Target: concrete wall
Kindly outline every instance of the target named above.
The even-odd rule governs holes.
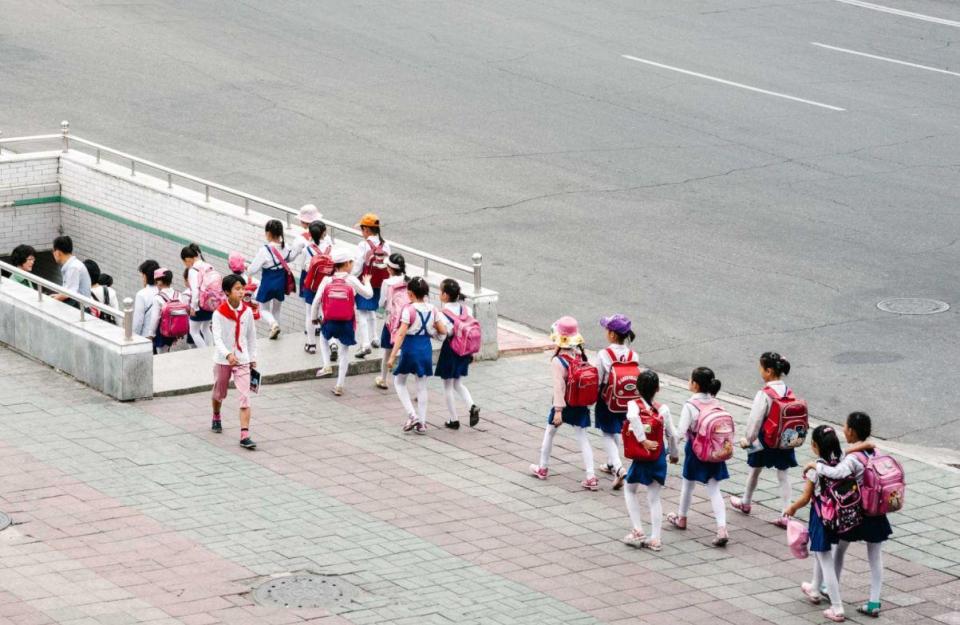
[[[122,328],[101,321],[89,315],[81,322],[79,310],[47,297],[38,302],[36,292],[9,279],[3,279],[0,283],[0,341],[63,372],[116,399],[129,400],[152,397],[153,389],[153,365],[152,346],[148,340],[138,337],[128,342],[124,338]]]
[[[59,234],[60,220],[59,201],[36,203],[43,198],[60,196],[60,187],[58,174],[59,152],[34,153],[23,155],[4,152],[0,159],[0,253],[7,254],[19,244],[27,244],[39,249],[50,249],[54,238]]]

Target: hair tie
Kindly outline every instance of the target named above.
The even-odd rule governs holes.
[[[834,429],[831,427],[825,427],[823,431],[826,432],[834,432]]]

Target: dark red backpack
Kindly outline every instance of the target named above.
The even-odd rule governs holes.
[[[334,265],[330,253],[332,246],[322,252],[319,247],[311,243],[310,247],[314,253],[310,258],[306,273],[304,280],[304,288],[315,293],[324,277],[332,276],[334,272]]]
[[[625,458],[646,462],[657,460],[663,452],[664,438],[664,422],[659,410],[661,404],[654,402],[652,408],[647,408],[643,402],[637,401],[640,412],[640,419],[644,428],[644,438],[655,442],[659,445],[652,451],[646,449],[631,430],[628,419],[623,421],[622,436]]]
[[[633,351],[629,351],[623,358],[618,359],[612,347],[605,349],[612,362],[607,380],[602,393],[602,398],[610,411],[616,413],[625,413],[630,402],[640,398],[637,382],[641,371],[639,364],[634,359],[635,355]]]
[[[566,387],[564,398],[568,407],[585,407],[594,405],[597,401],[599,394],[599,373],[596,367],[583,359],[573,357],[567,354],[561,354],[557,357],[567,370]]]
[[[786,389],[786,393],[782,398],[772,387],[764,387],[763,391],[770,399],[770,409],[762,425],[762,432],[763,442],[767,448],[776,449],[794,449],[803,445],[809,428],[807,404],[804,400],[796,398],[790,389]]]
[[[367,239],[367,242],[370,248],[370,254],[363,267],[362,275],[369,275],[371,278],[371,286],[378,289],[382,284],[384,280],[390,277],[389,270],[386,263],[387,257],[383,240],[378,245]]]

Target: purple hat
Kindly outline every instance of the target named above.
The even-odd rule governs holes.
[[[621,314],[615,314],[610,316],[601,318],[600,323],[601,327],[619,334],[626,334],[630,332],[632,324],[629,318]]]

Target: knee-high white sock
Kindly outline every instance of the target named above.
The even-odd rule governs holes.
[[[342,345],[339,350],[338,359],[337,386],[343,387],[349,369],[350,359],[350,346]]]
[[[819,568],[823,581],[827,585],[827,590],[834,612],[838,614],[843,614],[843,606],[839,584],[836,574],[832,551],[825,552],[815,552],[816,560],[819,564]],[[816,584],[813,588],[818,589],[820,584]]]
[[[681,491],[678,509],[678,515],[681,517],[687,517],[691,503],[695,484],[693,480],[682,479],[681,487]]]
[[[662,486],[659,482],[653,481],[647,487],[647,497],[651,520],[651,538],[657,540],[661,540],[662,520],[663,516],[661,494],[661,490]]]
[[[319,343],[321,358],[323,367],[327,367],[331,365],[331,352],[329,342],[321,333]]]
[[[270,328],[278,324],[277,320],[272,311],[272,307],[271,305],[275,300],[270,301],[272,302],[260,303],[260,312],[261,320],[265,322]]]
[[[454,388],[459,394],[462,399],[468,407],[473,406],[474,404],[472,397],[468,389],[462,382],[461,378],[456,378],[454,381]]]
[[[620,459],[619,448],[616,434],[612,434],[604,432],[602,434],[601,441],[607,457],[607,462],[613,469],[615,473],[622,467],[622,463]]]
[[[576,437],[580,446],[585,470],[587,477],[593,477],[595,473],[593,451],[588,439],[586,428],[580,427],[575,427]]]
[[[455,391],[454,389],[455,379],[444,379],[443,381],[444,395],[449,414],[449,421],[458,421],[455,402]]]
[[[559,428],[549,423],[546,426],[541,448],[539,466],[543,468],[548,467],[549,461],[554,439]]]
[[[847,550],[849,546],[849,542],[841,540],[832,547],[835,572],[838,582],[839,583],[841,579],[845,556]]]
[[[311,312],[312,304],[305,304],[305,330],[306,338],[305,343],[308,345],[316,345],[315,326],[313,323]]]
[[[380,372],[380,376],[383,380],[387,380],[388,366],[389,354],[389,350],[384,350],[384,353],[381,359]]]
[[[643,532],[642,519],[642,513],[639,502],[639,484],[631,483],[624,484],[624,494],[627,511],[633,528],[639,532]]]
[[[811,558],[813,567],[811,584],[815,592],[819,592],[819,590],[823,584],[824,579],[820,560],[817,556],[817,552],[812,552],[813,558]]]
[[[376,311],[371,311],[367,321],[368,325],[368,334],[369,334],[371,343],[379,338],[376,332]]]
[[[761,467],[751,467],[748,472],[742,499],[742,503],[747,505],[751,504],[753,495],[757,487],[759,478],[763,468]]]
[[[720,489],[718,480],[712,479],[707,483],[707,490],[713,512],[718,528],[723,528],[726,524],[725,519],[726,509]]]
[[[214,345],[213,337],[212,324],[212,320],[201,322],[200,332],[202,333],[203,338],[206,345]]]
[[[267,304],[270,308],[271,313],[276,323],[279,323],[279,320],[282,306],[282,302],[278,300],[272,300]]]
[[[415,410],[408,390],[406,386],[407,374],[394,375],[394,386],[398,396],[405,411],[409,417],[416,417],[417,415]]]
[[[869,601],[873,603],[879,603],[880,601],[883,579],[882,543],[867,543],[867,551],[871,574],[870,595]]]
[[[359,310],[361,311],[357,311],[357,328],[359,336],[357,337],[359,341],[361,349],[366,349],[370,348],[372,338],[371,337],[370,325],[368,319],[373,313],[373,311]]]
[[[189,332],[197,348],[202,348],[206,347],[206,342],[204,338],[202,330],[203,322],[191,320],[189,322]]]
[[[420,423],[425,425],[427,421],[428,393],[428,379],[426,376],[417,377],[417,403],[418,415]]]
[[[788,471],[786,470],[777,470],[777,477],[780,489],[782,504],[780,511],[782,513],[790,504],[792,500],[792,491]]]

